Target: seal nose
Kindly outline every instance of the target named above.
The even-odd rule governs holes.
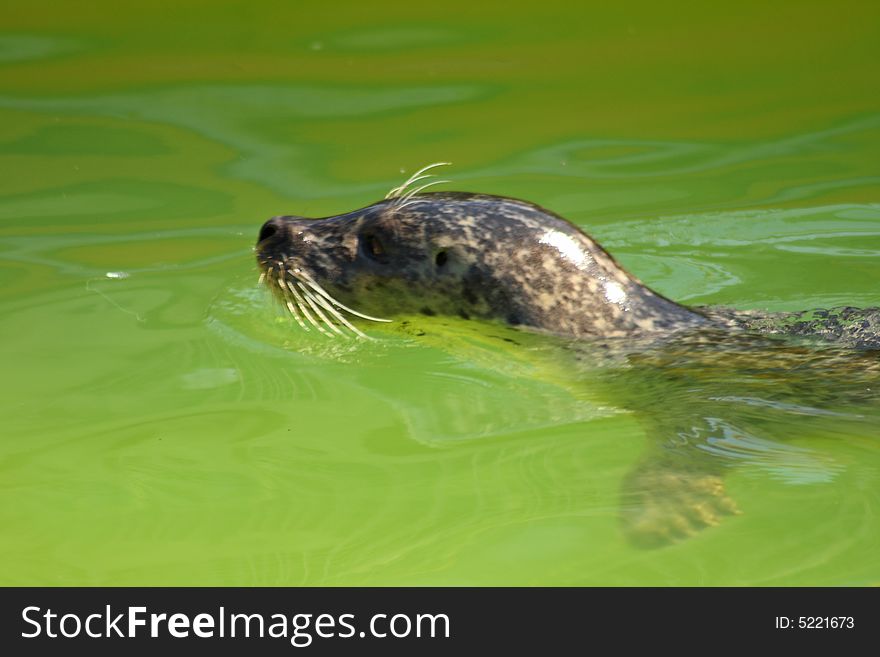
[[[270,238],[280,231],[283,225],[283,217],[273,217],[264,223],[260,230],[258,238],[258,244],[261,243]]]

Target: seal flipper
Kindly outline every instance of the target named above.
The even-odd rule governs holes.
[[[723,477],[727,467],[711,454],[698,449],[688,439],[674,443],[669,436],[699,436],[704,439],[716,426],[712,421],[699,418],[700,427],[693,427],[686,433],[679,431],[672,433],[653,417],[648,433],[650,450],[624,478],[621,489],[620,504],[620,520],[627,539],[634,545],[647,548],[663,546],[687,538],[708,527],[719,524],[724,517],[740,513],[735,502],[726,494]]]
[[[640,547],[658,547],[687,538],[708,527],[717,525],[724,516],[740,513],[734,501],[726,494],[721,473],[691,467],[688,458],[683,461],[665,456],[659,458],[652,455],[642,460],[624,479],[621,494],[620,517],[624,533],[630,542]]]

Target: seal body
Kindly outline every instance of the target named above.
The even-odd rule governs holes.
[[[399,199],[384,200],[348,214],[318,219],[289,216],[277,216],[264,223],[256,249],[258,263],[270,282],[283,291],[291,279],[315,282],[328,293],[323,297],[366,313],[387,316],[403,313],[443,314],[500,321],[572,338],[599,337],[605,338],[673,331],[700,326],[710,322],[704,315],[661,297],[623,269],[601,246],[574,225],[555,214],[529,202],[490,195],[442,192],[421,194],[401,203]]]
[[[775,421],[783,436],[790,428],[787,416],[876,424],[880,378],[880,308],[846,309],[770,314],[719,308],[689,309],[659,295],[624,270],[605,250],[573,224],[532,203],[494,196],[457,193],[433,193],[387,199],[348,214],[313,220],[290,216],[277,216],[264,224],[256,248],[262,278],[287,305],[299,322],[325,332],[346,328],[363,335],[343,314],[366,317],[416,313],[453,315],[499,321],[568,338],[562,345],[573,377],[584,377],[605,387],[616,404],[635,412],[649,437],[646,455],[623,480],[620,503],[622,528],[633,543],[648,548],[684,538],[738,511],[723,489],[723,476],[731,463],[757,462],[769,455],[774,469],[780,468],[779,454],[794,453],[775,449],[765,434]]]

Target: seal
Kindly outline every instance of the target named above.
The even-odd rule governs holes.
[[[280,298],[303,328],[313,327],[329,335],[350,331],[363,338],[365,334],[347,319],[347,315],[375,321],[401,314],[449,315],[495,321],[572,339],[609,338],[649,339],[702,328],[743,329],[764,333],[821,336],[852,347],[880,349],[880,309],[841,309],[803,313],[765,313],[718,308],[690,308],[676,303],[651,289],[619,265],[611,255],[581,229],[555,213],[527,201],[490,195],[455,192],[419,193],[432,182],[407,192],[408,186],[429,176],[423,173],[438,164],[426,166],[381,201],[346,214],[318,219],[287,215],[273,217],[262,226],[256,248],[261,277]]]
[[[527,201],[489,195],[454,192],[423,192],[426,185],[407,192],[409,186],[425,178],[425,168],[382,200],[353,212],[321,219],[277,215],[262,225],[255,251],[262,278],[302,327],[328,334],[365,336],[352,318],[381,322],[400,314],[446,315],[495,322],[563,338],[575,372],[583,361],[593,366],[613,350],[618,368],[611,367],[589,380],[601,380],[614,394],[614,400],[637,414],[650,437],[647,455],[623,481],[621,517],[627,535],[637,544],[656,546],[678,539],[737,511],[723,490],[724,445],[731,445],[738,463],[768,425],[765,418],[755,422],[755,406],[791,414],[842,417],[835,408],[864,407],[867,413],[846,415],[852,418],[875,417],[880,379],[880,308],[769,314],[718,308],[688,308],[658,294],[622,268],[595,240],[557,214]],[[801,342],[780,342],[779,335],[823,339],[827,347],[817,351]],[[767,453],[766,446],[753,450],[756,459]]]
[[[656,293],[627,272],[600,245],[574,225],[554,213],[526,201],[481,194],[437,192],[421,194],[404,203],[390,198],[347,214],[315,220],[292,216],[275,216],[261,227],[256,256],[264,276],[297,316],[325,329],[337,324],[347,328],[333,310],[377,317],[408,313],[439,314],[498,321],[571,338],[614,337],[670,331],[706,324],[707,318]]]
[[[261,227],[256,252],[262,278],[304,328],[311,326],[328,335],[350,332],[366,337],[346,316],[378,321],[401,314],[449,315],[495,321],[573,339],[608,338],[648,339],[701,328],[744,329],[764,333],[821,336],[859,348],[880,348],[880,310],[847,308],[809,313],[764,313],[717,308],[688,308],[660,295],[629,273],[602,247],[578,227],[547,209],[526,201],[483,194],[438,192],[388,198],[353,212],[320,219],[291,216],[274,216]]]

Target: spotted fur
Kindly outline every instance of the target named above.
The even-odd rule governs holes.
[[[256,250],[261,269],[303,269],[343,303],[379,316],[418,312],[495,320],[574,338],[626,336],[695,327],[709,322],[701,313],[683,307],[655,293],[623,269],[602,247],[572,224],[549,211],[528,202],[486,195],[440,192],[417,195],[402,206],[391,198],[350,213],[316,220],[292,216],[277,216],[265,224]]]

